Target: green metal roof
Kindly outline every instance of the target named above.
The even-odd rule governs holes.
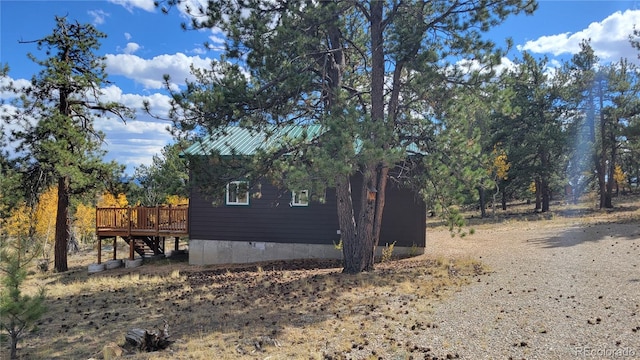
[[[228,155],[253,155],[259,150],[266,150],[270,148],[280,147],[288,141],[295,140],[300,140],[304,135],[306,140],[311,140],[322,132],[320,125],[291,125],[280,128],[275,127],[264,132],[259,132],[245,128],[236,126],[232,126],[225,129],[220,134],[207,136],[200,141],[195,143],[184,151],[184,155],[205,155],[210,154],[215,151],[223,156]]]
[[[220,156],[239,155],[254,155],[258,150],[279,149],[289,141],[294,140],[298,141],[303,140],[309,141],[321,134],[323,130],[321,125],[313,124],[315,125],[290,125],[279,128],[275,126],[264,132],[260,132],[242,127],[232,126],[226,128],[216,135],[209,135],[192,145],[183,152],[180,156],[189,155],[193,156],[202,155],[207,155],[217,152]],[[405,149],[408,154],[427,154],[414,143],[405,144]],[[357,154],[360,150],[362,141],[356,140],[354,146]],[[307,138],[302,139],[303,135]]]

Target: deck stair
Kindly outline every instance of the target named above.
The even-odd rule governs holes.
[[[156,242],[153,237],[145,237],[141,238],[134,238],[134,251],[142,257],[145,258],[151,257],[157,255],[164,254],[164,245],[162,241]]]

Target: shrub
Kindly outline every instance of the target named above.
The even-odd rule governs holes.
[[[39,292],[34,296],[23,295],[21,292],[21,287],[27,275],[25,268],[28,264],[23,255],[19,252],[10,252],[5,250],[0,253],[0,265],[2,270],[2,274],[0,294],[0,325],[8,332],[10,340],[10,359],[17,359],[17,344],[20,337],[25,330],[30,329],[39,318],[43,315],[46,310],[44,303],[45,295],[44,288],[40,288]]]
[[[393,255],[394,247],[396,242],[394,240],[394,242],[390,244],[386,244],[384,248],[382,250],[381,262],[385,262],[390,261]]]

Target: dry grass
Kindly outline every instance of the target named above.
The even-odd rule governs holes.
[[[29,286],[46,285],[48,311],[38,324],[37,329],[21,340],[19,354],[25,359],[75,359],[102,358],[103,347],[113,342],[124,346],[124,336],[129,329],[138,327],[153,330],[167,320],[174,343],[169,350],[150,354],[140,353],[129,354],[135,359],[211,359],[212,353],[218,359],[258,358],[283,359],[297,358],[316,359],[366,358],[404,353],[410,351],[402,342],[405,334],[430,325],[424,320],[434,302],[467,283],[475,276],[485,271],[482,265],[470,259],[432,259],[425,257],[392,261],[378,265],[374,272],[355,275],[342,274],[337,262],[321,261],[274,262],[257,265],[228,267],[191,267],[184,263],[156,262],[134,269],[119,269],[88,275],[85,266],[94,261],[93,252],[71,256],[73,269],[63,274],[36,274],[29,279]],[[0,358],[5,358],[7,349],[4,345]]]

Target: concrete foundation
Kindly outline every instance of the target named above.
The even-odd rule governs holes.
[[[338,249],[333,245],[328,245],[293,243],[255,242],[247,242],[216,240],[207,240],[189,239],[189,264],[194,265],[204,265],[238,263],[248,263],[278,260],[311,259],[342,259],[342,250]],[[392,255],[418,255],[424,253],[424,247],[399,247],[395,246]],[[382,252],[384,246],[379,246],[377,250],[378,257]]]

